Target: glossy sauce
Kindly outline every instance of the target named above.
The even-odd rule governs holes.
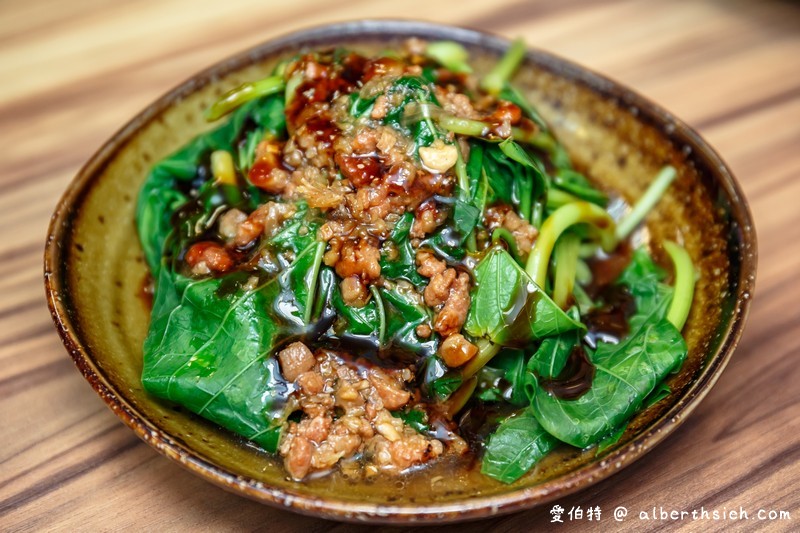
[[[539,386],[550,394],[560,399],[569,400],[577,399],[588,391],[591,387],[595,372],[595,368],[589,359],[583,347],[579,344],[573,348],[567,360],[565,367],[557,378],[549,379],[539,378]]]

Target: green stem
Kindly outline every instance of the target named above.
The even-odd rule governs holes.
[[[553,210],[569,203],[580,201],[578,197],[554,187],[550,187],[547,193],[547,208]]]
[[[304,314],[304,323],[309,325],[313,309],[313,305],[310,303],[315,301],[315,294],[320,272],[322,261],[327,244],[321,241],[316,244],[313,270],[308,295],[308,302]]]
[[[465,202],[470,202],[472,197],[472,193],[470,189],[469,178],[467,174],[466,165],[459,145],[456,142],[457,154],[457,161],[455,167],[455,173],[458,179],[459,193],[459,198]],[[467,251],[473,253],[476,251],[477,247],[475,235],[475,230],[473,229],[467,236],[466,241]]]
[[[475,253],[477,250],[477,241],[475,231],[472,231],[467,238],[466,242],[467,248],[468,253]]]
[[[477,340],[477,343],[479,350],[478,354],[463,367],[461,373],[462,377],[466,380],[479,372],[500,350],[501,346],[497,344],[494,344],[485,339]]]
[[[379,326],[378,339],[379,345],[383,346],[386,327],[386,321],[385,310],[382,298],[378,289],[374,285],[370,285],[370,291],[376,303],[379,317]]]
[[[578,223],[591,223],[599,230],[603,249],[610,252],[617,246],[614,237],[614,221],[603,208],[585,201],[579,201],[562,206],[550,215],[542,224],[539,235],[527,261],[526,270],[536,284],[540,287],[544,287],[547,276],[547,271],[549,260],[558,237],[569,227]]]
[[[229,113],[243,104],[251,100],[261,97],[277,93],[283,90],[285,86],[283,77],[275,75],[255,82],[248,82],[230,91],[224,95],[207,110],[206,115],[207,121],[214,121]]]
[[[469,55],[467,51],[461,44],[451,41],[438,41],[428,44],[425,50],[425,55],[437,62],[449,70],[456,73],[471,73],[472,70],[468,63]]]
[[[491,94],[496,94],[500,92],[519,66],[524,58],[526,50],[524,41],[519,37],[512,43],[503,56],[495,65],[493,69],[483,78],[480,85],[483,90]]]
[[[491,240],[493,244],[497,243],[501,239],[507,243],[509,251],[513,257],[518,263],[522,263],[515,237],[509,230],[505,228],[499,227],[494,230],[491,237]]]
[[[673,263],[674,271],[674,294],[666,317],[678,330],[682,330],[690,311],[693,299],[695,283],[695,271],[690,256],[684,248],[671,241],[664,241],[663,246]]]
[[[553,299],[556,304],[563,309],[568,306],[575,282],[577,269],[578,255],[580,244],[580,238],[573,233],[566,233],[558,241],[555,246],[554,256],[555,260],[555,268],[553,288]]]
[[[473,377],[463,382],[461,386],[453,393],[447,401],[445,409],[447,416],[451,418],[461,410],[468,402],[475,390],[478,381],[476,377]]]
[[[516,87],[508,82],[506,89],[516,101],[514,102],[521,107],[524,113],[528,115],[531,120],[540,128],[545,131],[549,129],[547,124],[538,112],[532,105],[523,93]]]
[[[533,226],[538,229],[541,225],[543,219],[545,206],[545,202],[541,198],[534,203],[531,212],[530,221]]]
[[[675,168],[671,166],[664,166],[645,192],[636,203],[633,208],[626,216],[622,218],[617,226],[616,233],[616,237],[619,242],[626,239],[629,235],[642,221],[660,199],[666,190],[675,178],[677,174]]]
[[[593,275],[589,266],[584,260],[579,258],[576,262],[576,275],[575,277],[578,284],[588,285],[592,281]]]
[[[539,130],[529,131],[516,127],[512,129],[512,138],[517,142],[530,145],[546,152],[550,155],[551,162],[557,169],[571,169],[572,165],[569,155],[563,147],[548,130]]]
[[[553,151],[557,144],[555,139],[549,132],[541,130],[535,129],[531,131],[516,127],[512,127],[512,138],[518,142],[531,145],[544,151],[549,153]]]
[[[459,144],[455,144],[457,151],[457,159],[454,170],[457,178],[460,191],[460,198],[464,201],[469,201],[471,198],[471,194],[469,180],[466,169],[466,165]]]
[[[489,131],[489,125],[481,121],[458,117],[444,113],[437,115],[437,120],[440,126],[445,129],[454,133],[467,136],[482,137]]]

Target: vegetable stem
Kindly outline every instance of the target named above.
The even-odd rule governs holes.
[[[580,238],[573,233],[566,233],[556,243],[554,252],[555,264],[553,299],[556,305],[564,309],[568,306],[570,298],[573,292],[577,270],[578,255],[580,244]]]
[[[472,197],[472,192],[470,188],[469,178],[466,167],[466,163],[461,152],[460,146],[456,142],[457,155],[457,159],[454,170],[458,180],[459,192],[459,198],[463,201],[469,203]],[[466,237],[467,252],[474,253],[477,248],[474,227]]]
[[[541,198],[534,203],[531,212],[530,221],[533,226],[538,229],[541,225],[544,214],[544,212],[546,201]]]
[[[231,153],[225,150],[217,150],[213,152],[212,151],[210,159],[212,174],[218,184],[236,185],[236,173],[234,167],[233,159]]]
[[[513,103],[517,104],[530,119],[540,128],[545,131],[549,129],[547,124],[535,108],[531,104],[522,92],[516,87],[510,83],[506,83],[506,90],[510,98],[504,94],[500,97],[507,97],[504,99],[510,99]]]
[[[437,117],[438,122],[441,127],[447,130],[457,134],[469,136],[480,137],[484,136],[489,131],[489,126],[485,123],[481,121],[458,117],[444,113],[440,113]]]
[[[491,238],[493,245],[501,239],[507,243],[509,251],[513,257],[518,263],[522,263],[515,237],[513,235],[508,229],[501,227],[494,229]]]
[[[370,291],[376,303],[379,317],[379,326],[378,341],[380,345],[383,345],[385,336],[386,326],[386,318],[384,304],[379,291],[374,285],[370,285]]]
[[[692,304],[695,284],[695,271],[689,254],[682,246],[670,241],[665,241],[663,245],[673,264],[675,277],[673,297],[667,315],[667,319],[680,331],[686,322]]]
[[[638,226],[659,200],[677,175],[675,168],[671,166],[664,166],[645,192],[636,203],[633,208],[626,216],[622,218],[617,226],[616,233],[616,239],[619,241],[626,239],[633,230]]]
[[[472,377],[479,371],[499,352],[501,347],[499,344],[495,344],[485,339],[477,340],[477,343],[479,350],[478,354],[463,367],[461,372],[462,376],[465,380]]]
[[[550,257],[556,242],[561,234],[572,225],[579,223],[590,223],[599,229],[603,250],[612,251],[616,245],[614,234],[614,221],[603,208],[585,201],[578,201],[562,206],[550,215],[543,223],[537,240],[528,258],[526,270],[536,284],[540,287],[544,287],[547,276],[547,270]]]
[[[321,267],[322,260],[327,244],[321,241],[316,244],[316,248],[314,253],[313,274],[311,278],[308,295],[309,299],[309,302],[315,301],[315,293],[319,277],[319,271]],[[314,305],[308,304],[306,307],[304,314],[304,323],[309,325]]]
[[[285,84],[282,76],[274,75],[258,81],[245,83],[225,94],[206,111],[206,120],[210,122],[216,120],[229,113],[240,106],[249,101],[260,97],[278,93],[284,89]]]
[[[477,250],[477,239],[474,230],[467,238],[466,242],[468,253],[475,253]]]
[[[475,390],[477,385],[477,377],[473,377],[465,381],[450,397],[446,402],[445,411],[448,417],[451,418],[459,412],[467,404]]]
[[[491,94],[496,94],[500,92],[512,76],[522,61],[526,51],[524,42],[520,37],[512,43],[503,56],[496,64],[492,70],[483,78],[480,85],[483,90]]]
[[[578,197],[555,187],[550,187],[547,193],[547,208],[551,209],[555,209],[572,202],[580,201]]]
[[[512,127],[512,138],[516,141],[533,146],[549,153],[554,150],[557,144],[555,139],[549,132],[540,130],[534,130],[530,131],[516,127]]]
[[[469,180],[467,173],[466,166],[461,150],[456,142],[457,154],[457,159],[454,170],[458,180],[458,184],[460,191],[461,199],[468,202],[471,198],[471,194]]]
[[[471,73],[472,70],[468,63],[469,55],[467,51],[461,44],[451,41],[439,41],[428,44],[425,50],[425,55],[434,60],[449,70],[455,73]]]

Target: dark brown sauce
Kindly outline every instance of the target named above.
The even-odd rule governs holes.
[[[633,251],[628,241],[622,241],[614,251],[609,254],[603,254],[591,259],[587,262],[592,274],[592,281],[586,288],[587,293],[594,299],[602,289],[608,286],[616,280],[630,263]]]
[[[471,450],[475,452],[474,456],[477,460],[484,443],[502,421],[520,408],[504,402],[484,402],[474,398],[461,412],[462,413],[458,420],[458,431],[469,445]]]
[[[332,101],[340,94],[351,92],[360,83],[366,64],[366,59],[358,54],[351,53],[346,56],[339,63],[329,64],[329,58],[325,57],[325,53],[321,53],[319,57],[314,54],[308,54],[300,59],[294,66],[293,71],[304,70],[306,79],[296,90],[289,105],[286,109],[287,124],[291,132],[316,115],[315,110],[319,109],[319,105]]]
[[[588,391],[591,387],[595,372],[595,368],[581,345],[576,345],[571,352],[564,368],[558,377],[551,379],[539,378],[540,387],[555,397],[566,400],[577,399]]]

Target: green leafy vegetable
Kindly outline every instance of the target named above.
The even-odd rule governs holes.
[[[475,269],[477,288],[473,290],[471,304],[464,328],[473,337],[485,337],[498,344],[526,342],[562,333],[569,330],[583,328],[581,324],[566,314],[534,283],[507,252],[501,248],[495,247],[490,250]]]
[[[361,307],[350,306],[344,303],[338,283],[331,269],[326,268],[322,271],[329,273],[326,277],[330,279],[332,289],[330,301],[336,312],[337,317],[334,327],[336,335],[341,338],[351,335],[369,336],[378,333],[380,326],[380,318],[377,305],[374,300],[370,300],[365,306]]]
[[[299,254],[290,268],[282,271],[277,278],[282,290],[273,308],[276,315],[293,324],[300,331],[310,324],[313,307],[313,300],[315,293],[325,246],[325,242],[314,242]]]
[[[269,451],[275,451],[278,443],[286,386],[280,379],[276,361],[271,355],[278,332],[272,320],[265,319],[265,311],[277,296],[278,284],[273,280],[254,290],[224,291],[223,280],[214,278],[196,281],[171,274],[167,268],[162,268],[150,328],[145,341],[142,383],[148,392],[175,402],[257,443]]]
[[[316,235],[321,223],[320,219],[318,214],[309,209],[306,203],[301,201],[295,204],[298,209],[291,218],[284,222],[280,229],[269,239],[269,244],[280,251],[291,251],[296,255],[301,253],[316,242]]]
[[[594,187],[585,176],[573,170],[561,168],[557,170],[553,179],[553,185],[573,195],[577,198],[605,207],[608,202],[608,198],[605,194]]]
[[[429,325],[432,321],[432,311],[404,289],[396,288],[389,289],[383,288],[373,291],[373,296],[367,304],[362,307],[350,306],[344,303],[338,281],[330,268],[322,267],[320,283],[320,295],[327,298],[335,312],[336,318],[333,324],[333,331],[338,338],[345,338],[359,337],[375,343],[375,349],[396,349],[403,350],[423,356],[435,353],[438,343],[438,338],[435,334],[426,339],[419,337],[416,332],[417,327],[423,324]],[[382,340],[378,342],[383,330]]]
[[[529,219],[531,215],[531,202],[542,195],[545,189],[545,180],[541,163],[535,160],[513,141],[508,140],[498,144],[485,143],[482,149],[475,157],[475,163],[472,162],[473,155],[471,153],[467,171],[472,181],[477,181],[477,164],[480,159],[481,172],[485,174],[487,180],[485,205],[489,205],[499,202],[514,206],[522,218]]]
[[[233,150],[235,142],[240,137],[249,117],[255,117],[257,126],[279,132],[285,127],[283,122],[273,122],[277,112],[268,99],[251,101],[236,110],[227,121],[213,130],[197,137],[182,148],[155,165],[147,177],[140,191],[137,203],[136,219],[138,232],[145,258],[154,278],[158,279],[161,266],[161,257],[167,237],[172,230],[171,218],[173,213],[189,199],[187,191],[193,181],[203,177],[204,168],[203,164],[207,159],[207,155],[216,150]],[[209,175],[208,169],[205,169],[205,180]],[[266,110],[257,112],[263,105]]]
[[[504,420],[488,440],[481,466],[481,473],[504,483],[512,483],[517,480],[530,470],[534,465],[555,448],[557,441],[543,429],[528,408],[519,414]]]
[[[459,389],[463,382],[463,378],[459,375],[454,373],[449,373],[435,380],[431,384],[431,391],[436,398],[441,401],[446,399],[457,390]]]
[[[527,364],[528,376],[526,387],[532,395],[531,387],[536,380],[536,376],[540,376],[546,378],[554,378],[559,375],[564,368],[571,352],[575,346],[579,344],[580,340],[579,331],[570,331],[555,336],[544,338],[536,352],[532,355]]]
[[[665,277],[665,272],[655,264],[645,249],[636,249],[633,254],[631,262],[616,281],[617,284],[626,286],[633,298],[636,305],[636,312],[628,321],[631,332],[637,329],[648,320],[664,318],[670,303],[673,289],[660,281]]]
[[[253,129],[248,131],[243,141],[239,141],[237,161],[240,170],[244,172],[250,169],[254,163],[256,150],[259,143],[266,139],[282,138],[286,128],[285,108],[283,100],[278,96],[267,98],[261,103],[253,107],[249,117],[257,126]]]
[[[617,344],[600,342],[590,358],[596,370],[590,390],[577,399],[569,400],[560,399],[544,391],[534,381],[532,406],[539,422],[551,434],[563,441],[578,447],[585,447],[597,443],[624,424],[643,405],[645,400],[669,373],[679,368],[686,358],[687,346],[679,331],[665,318],[672,290],[659,282],[661,273],[644,250],[637,250],[631,264],[617,281],[627,286],[637,304],[637,312],[629,319],[630,335]]]
[[[438,341],[436,335],[432,334],[430,338],[424,339],[418,336],[416,332],[417,327],[421,325],[430,325],[433,320],[433,314],[431,310],[412,295],[410,291],[396,288],[390,290],[383,288],[379,290],[385,306],[386,320],[386,346],[390,348],[402,349],[420,355],[435,353]]]
[[[596,449],[596,453],[600,454],[617,444],[625,433],[626,427],[623,425],[610,434],[598,443]]]
[[[413,408],[400,411],[394,411],[390,413],[395,417],[401,419],[404,423],[420,433],[427,433],[431,430],[428,424],[428,414],[422,409]]]
[[[643,401],[669,373],[680,367],[686,355],[686,344],[680,334],[669,321],[662,319],[644,324],[640,329],[619,344],[600,343],[591,360],[595,367],[595,374],[592,385],[588,392],[573,400],[562,400],[537,387],[532,404],[537,419],[547,432],[564,442],[582,448],[595,444],[625,423],[642,405]]]
[[[385,124],[391,125],[401,131],[407,132],[414,141],[416,151],[421,146],[428,146],[438,137],[443,137],[431,118],[423,113],[419,120],[406,120],[405,115],[410,104],[420,105],[426,103],[438,104],[429,82],[418,76],[403,76],[393,83],[386,92],[388,97],[395,98],[400,95],[401,103],[389,110],[383,120]]]
[[[499,371],[507,384],[507,389],[504,391],[498,391],[506,396],[497,399],[503,399],[516,406],[523,406],[529,403],[525,389],[525,383],[527,375],[526,370],[525,353],[521,350],[504,348],[491,361],[491,367],[484,367],[483,371]]]
[[[411,245],[409,235],[414,219],[413,213],[407,212],[396,223],[388,240],[393,243],[397,253],[397,257],[393,260],[389,260],[385,254],[382,255],[380,261],[382,275],[389,279],[404,279],[419,287],[427,283],[427,280],[417,272],[415,251]]]

